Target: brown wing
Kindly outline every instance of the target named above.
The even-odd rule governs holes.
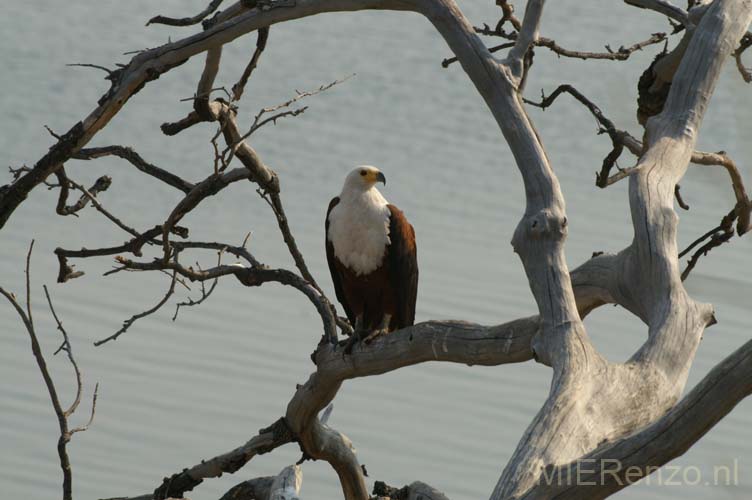
[[[348,302],[343,289],[342,278],[337,268],[333,245],[328,239],[329,221],[329,215],[331,211],[339,202],[339,197],[336,197],[331,200],[327,210],[325,222],[325,240],[327,260],[335,291],[336,297],[343,307],[346,315],[353,326],[355,323],[355,318],[351,307]]]
[[[397,330],[414,324],[418,279],[418,270],[415,234],[413,227],[407,220],[402,211],[390,203],[388,207],[391,213],[390,218],[390,244],[387,250],[390,265],[391,281],[397,296],[396,323]]]

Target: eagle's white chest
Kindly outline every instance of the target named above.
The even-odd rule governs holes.
[[[386,199],[374,188],[353,196],[341,196],[339,202],[331,211],[329,215],[329,227],[327,238],[332,244],[336,258],[343,264],[359,275],[367,274],[377,269],[382,263],[387,246],[390,242],[389,234],[390,228],[390,212]]]

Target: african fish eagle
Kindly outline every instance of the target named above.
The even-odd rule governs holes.
[[[337,298],[342,305],[355,331],[352,341],[361,338],[368,342],[377,336],[414,324],[418,277],[418,270],[414,229],[401,210],[389,203],[375,187],[376,182],[386,183],[385,175],[373,166],[358,166],[347,175],[340,195],[330,201],[325,222],[327,258]]]

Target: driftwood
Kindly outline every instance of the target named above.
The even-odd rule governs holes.
[[[199,301],[203,302],[221,277],[232,276],[249,288],[277,281],[305,294],[322,318],[323,335],[312,357],[317,369],[294,393],[282,417],[240,447],[172,475],[151,493],[134,498],[181,498],[206,479],[240,470],[251,458],[293,441],[301,447],[304,459],[325,460],[334,468],[346,500],[368,500],[363,471],[349,439],[319,418],[345,380],[380,374],[431,360],[477,365],[495,365],[535,360],[553,368],[550,395],[522,437],[491,494],[491,499],[605,498],[681,454],[752,391],[752,342],[740,347],[681,400],[702,332],[715,322],[713,307],[690,298],[682,282],[696,262],[694,257],[684,274],[680,270],[674,197],[682,204],[677,186],[691,162],[727,168],[737,203],[719,226],[688,249],[705,242],[695,257],[730,239],[734,220],[738,236],[749,231],[751,206],[737,165],[724,154],[695,152],[700,125],[724,63],[733,55],[743,77],[742,54],[752,43],[747,29],[752,17],[752,0],[717,0],[686,11],[663,0],[625,0],[629,4],[661,13],[681,24],[682,40],[647,69],[640,83],[644,136],[641,141],[618,129],[598,108],[574,88],[560,88],[538,105],[546,107],[565,91],[587,106],[613,143],[596,182],[602,188],[627,177],[634,238],[630,245],[617,254],[597,255],[570,273],[563,251],[568,229],[564,198],[542,143],[526,110],[522,94],[534,47],[541,45],[574,57],[619,60],[661,38],[657,36],[609,57],[592,53],[571,54],[538,34],[545,0],[528,0],[522,20],[515,17],[510,2],[499,0],[504,15],[495,28],[474,28],[453,0],[260,0],[236,2],[204,22],[204,32],[136,54],[129,64],[109,74],[112,86],[88,117],[73,126],[33,167],[14,171],[14,182],[0,189],[0,229],[32,190],[55,174],[61,190],[57,212],[66,216],[92,205],[133,237],[122,245],[76,251],[57,248],[61,282],[80,276],[67,260],[107,255],[117,256],[118,267],[112,271],[161,271],[170,274],[170,288],[157,306],[134,317],[104,343],[122,334],[135,320],[154,312],[169,300],[179,279],[214,283]],[[351,331],[312,276],[290,230],[281,197],[280,178],[251,145],[248,138],[262,124],[305,111],[292,108],[299,99],[330,87],[299,94],[287,103],[258,114],[249,132],[243,133],[237,121],[238,100],[264,49],[271,25],[329,12],[354,11],[368,9],[414,11],[432,23],[477,89],[509,145],[524,182],[526,208],[511,241],[522,262],[540,314],[491,327],[458,321],[429,321],[393,333],[343,355],[337,333]],[[170,136],[201,122],[216,123],[214,172],[194,183],[147,162],[132,150],[120,146],[84,148],[143,86],[202,52],[207,58],[188,115],[161,127]],[[242,245],[191,241],[180,222],[207,198],[238,182],[254,182],[272,211],[297,271],[267,268]],[[88,190],[71,180],[62,167],[70,159],[92,160],[103,155],[119,155],[145,174],[185,194],[166,219],[144,232],[130,227],[104,209],[97,197],[110,183]],[[619,304],[647,326],[648,338],[624,364],[607,361],[593,346],[581,321],[589,312],[605,304]],[[224,44],[258,30],[257,47],[230,100],[213,96]],[[298,498],[302,472],[298,465],[284,469],[277,478],[256,478],[237,485],[222,498]],[[245,262],[195,269],[180,262],[180,252],[190,248],[230,253]],[[377,483],[378,498],[447,498],[433,487],[417,482],[400,489]],[[149,21],[155,24],[194,25],[216,10],[222,2],[214,0],[200,15],[176,19],[159,16]],[[496,59],[482,41],[482,35],[503,36],[511,41],[505,57]],[[610,175],[611,169],[625,148],[639,158],[635,167]],[[160,256],[152,261],[134,260],[121,254],[139,256],[146,245],[160,249]],[[553,479],[574,473],[589,480],[572,483]],[[65,203],[72,188],[83,193],[75,205]],[[229,168],[235,158],[242,166]]]

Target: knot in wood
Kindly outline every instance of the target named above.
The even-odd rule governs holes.
[[[560,237],[566,235],[567,229],[567,219],[564,215],[560,215],[549,209],[544,209],[527,218],[527,233],[530,238],[537,239],[548,237]]]
[[[639,80],[638,85],[638,97],[637,101],[638,105],[637,117],[640,124],[644,126],[650,117],[657,115],[662,111],[669,92],[671,87],[671,82],[659,81],[655,71],[656,64],[668,54],[664,52],[657,55],[648,68],[644,71]]]

